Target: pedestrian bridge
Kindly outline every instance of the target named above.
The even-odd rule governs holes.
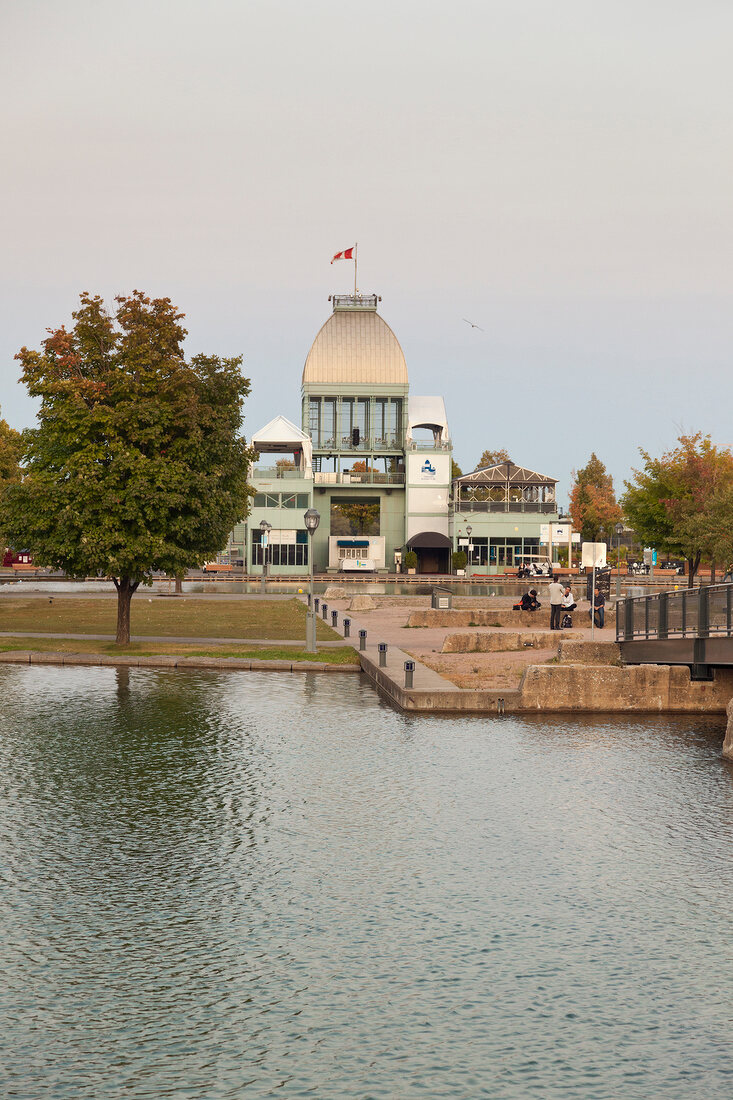
[[[733,585],[728,583],[691,589],[661,592],[646,596],[622,598],[617,602],[616,635],[624,662],[628,664],[645,664],[686,665],[691,668],[693,679],[711,678],[713,668],[733,667]]]

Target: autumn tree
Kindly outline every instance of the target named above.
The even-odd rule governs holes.
[[[594,542],[599,540],[599,532],[602,527],[609,535],[615,524],[621,519],[621,512],[614,491],[612,478],[604,465],[593,452],[586,466],[577,471],[572,472],[572,482],[570,496],[570,509],[573,519],[573,527],[580,532],[582,541]]]
[[[250,490],[246,481],[252,454],[240,435],[241,409],[250,384],[240,374],[241,359],[199,355],[185,362],[183,316],[167,298],[151,299],[136,290],[131,296],[118,296],[110,313],[100,297],[82,293],[79,309],[72,314],[74,327],[50,330],[39,352],[25,347],[17,354],[30,395],[41,400],[38,426],[23,435],[23,481],[8,488],[0,505],[0,522],[12,540],[29,548],[38,560],[78,577],[102,573],[112,578],[118,593],[117,644],[130,642],[130,601],[140,584],[150,584],[154,570],[178,576],[221,548],[230,529],[246,514]]]
[[[691,588],[703,556],[724,560],[733,554],[733,522],[730,509],[733,502],[733,457],[729,449],[718,449],[707,435],[699,432],[691,435],[680,435],[677,448],[656,459],[640,448],[644,464],[643,469],[633,471],[633,481],[627,481],[622,503],[628,520],[643,541],[662,550],[683,556],[688,562],[688,584]]]
[[[463,471],[455,460],[456,459],[451,459],[451,481],[461,477],[463,475]]]
[[[504,448],[492,450],[485,450],[474,469],[478,470],[505,463],[511,463],[512,461],[508,453]]]

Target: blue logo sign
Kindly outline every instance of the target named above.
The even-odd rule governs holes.
[[[424,474],[428,474],[435,475],[436,471],[435,467],[431,463],[429,459],[426,459],[420,471]]]

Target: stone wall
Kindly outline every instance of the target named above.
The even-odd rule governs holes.
[[[537,612],[525,612],[504,608],[480,608],[441,610],[428,608],[412,611],[408,620],[408,627],[463,627],[475,625],[482,627],[516,627],[526,630],[549,629],[550,623],[549,605],[545,605]],[[573,614],[574,626],[588,626],[590,621],[587,609],[577,609]],[[609,610],[606,615],[606,631],[615,630],[615,610]]]
[[[559,632],[516,632],[512,631],[494,632],[488,630],[474,633],[448,634],[443,640],[442,653],[463,653],[513,651],[534,648],[551,650],[558,645]],[[580,637],[581,635],[566,631],[563,636]]]
[[[733,697],[729,702],[727,708],[727,726],[725,738],[723,746],[723,756],[728,759],[733,761]]]
[[[549,664],[529,666],[520,686],[520,709],[548,712],[557,711],[622,712],[724,713],[733,695],[733,670],[718,670],[714,681],[691,681],[689,669],[685,666],[644,665],[624,667],[581,664]]]

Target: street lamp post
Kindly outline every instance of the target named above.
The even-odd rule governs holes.
[[[309,538],[310,597],[306,623],[306,651],[310,653],[317,653],[316,634],[316,616],[314,604],[314,574],[313,551],[313,536],[320,523],[320,513],[314,508],[309,508],[304,514],[304,520]]]
[[[260,522],[261,536],[262,563],[261,594],[265,594],[266,590],[267,552],[268,544],[268,534],[271,529],[271,525],[264,519]]]
[[[620,545],[621,535],[624,529],[624,525],[619,521],[615,526],[615,531],[617,538],[617,566],[616,589],[616,597],[617,603],[621,596],[621,583],[620,560]]]
[[[472,527],[470,524],[466,526],[466,532],[468,537],[467,552],[467,571],[466,575],[468,580],[470,580],[471,551],[471,539]]]

